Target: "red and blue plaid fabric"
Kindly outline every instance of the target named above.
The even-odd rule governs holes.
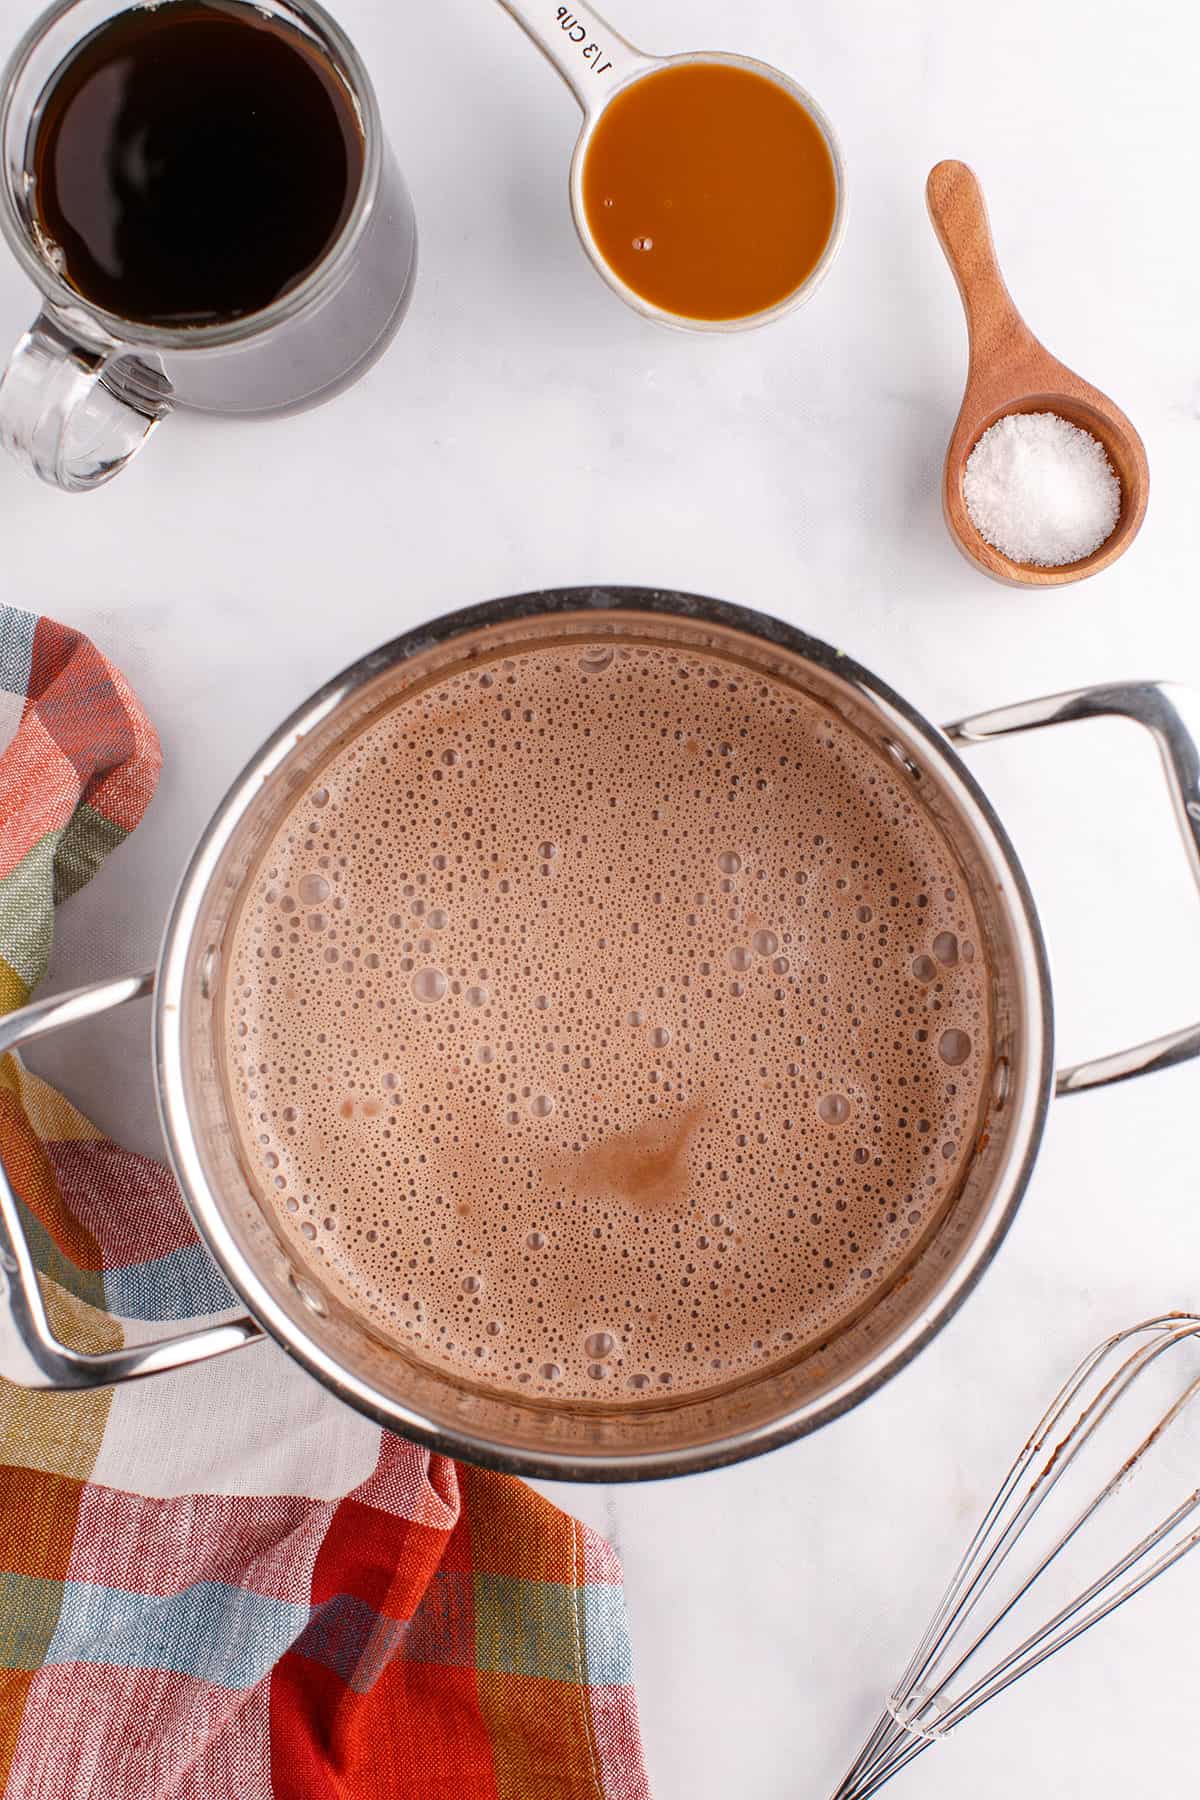
[[[0,1381],[0,1795],[17,1800],[647,1800],[618,1560],[605,1542],[518,1482],[432,1456],[352,1415],[267,1344],[207,1366],[119,1389],[74,1395],[30,1395]],[[0,1011],[24,1003],[47,966],[56,903],[76,891],[138,822],[153,793],[161,760],[155,732],[120,675],[81,635],[19,611],[0,610]],[[161,1166],[109,1143],[64,1099],[12,1057],[0,1060],[0,1152],[17,1191],[55,1329],[79,1348],[111,1347],[157,1335],[164,1321],[222,1315],[232,1298],[200,1246],[173,1182]]]

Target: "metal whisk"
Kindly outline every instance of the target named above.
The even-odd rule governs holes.
[[[865,1800],[973,1713],[1149,1585],[1200,1543],[1200,1411],[1186,1416],[1200,1388],[1200,1315],[1171,1313],[1124,1330],[1091,1351],[1057,1395],[1014,1463],[980,1525],[908,1667],[833,1800]],[[1039,1605],[1045,1621],[1031,1630],[1031,1607]]]

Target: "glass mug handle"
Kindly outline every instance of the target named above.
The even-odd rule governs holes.
[[[172,406],[171,389],[166,377],[125,349],[100,349],[80,343],[49,310],[43,311],[17,344],[0,384],[0,441],[16,460],[47,483],[66,491],[86,491],[105,483],[129,462]]]

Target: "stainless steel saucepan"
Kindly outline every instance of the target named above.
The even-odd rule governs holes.
[[[156,1089],[170,1158],[201,1237],[246,1309],[246,1316],[140,1346],[89,1354],[62,1345],[51,1330],[16,1198],[0,1177],[0,1374],[29,1388],[80,1389],[146,1376],[224,1353],[269,1334],[342,1400],[401,1433],[466,1459],[524,1474],[610,1480],[677,1474],[739,1460],[812,1430],[868,1396],[915,1355],[966,1298],[1004,1238],[1029,1179],[1052,1093],[1072,1094],[1200,1055],[1200,1025],[1053,1074],[1051,992],[1040,926],[1027,884],[1001,823],[956,750],[1010,734],[1097,716],[1125,716],[1154,734],[1195,875],[1200,882],[1200,703],[1186,691],[1151,682],[1089,688],[990,712],[938,730],[873,675],[831,648],[773,619],[730,605],[679,593],[620,588],[541,592],[480,606],[407,633],[351,666],[300,707],[245,767],[205,831],[182,881],[155,972],[119,978],[28,1007],[0,1021],[0,1052],[153,993]],[[623,1408],[515,1399],[418,1363],[292,1261],[240,1164],[222,1075],[220,994],[223,949],[250,871],[296,793],[347,735],[436,673],[527,645],[565,640],[582,645],[622,640],[719,653],[812,694],[883,749],[952,851],[981,918],[993,981],[994,1063],[986,1118],[960,1189],[902,1278],[827,1343],[724,1390]]]

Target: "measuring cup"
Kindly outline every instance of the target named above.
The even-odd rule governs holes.
[[[498,0],[564,78],[585,115],[570,167],[570,202],[576,233],[596,272],[627,305],[647,317],[676,328],[709,332],[729,332],[760,326],[795,310],[814,292],[832,265],[844,237],[846,217],[846,180],[843,160],[831,124],[810,94],[777,68],[752,58],[729,52],[689,52],[666,57],[651,56],[632,45],[586,4],[560,5],[557,0]],[[833,165],[836,199],[833,226],[820,258],[804,280],[780,301],[760,311],[730,318],[695,318],[660,307],[630,287],[606,261],[591,231],[584,203],[583,186],[586,160],[598,123],[612,100],[636,81],[667,68],[696,63],[725,65],[747,70],[778,85],[809,115],[823,137]]]

